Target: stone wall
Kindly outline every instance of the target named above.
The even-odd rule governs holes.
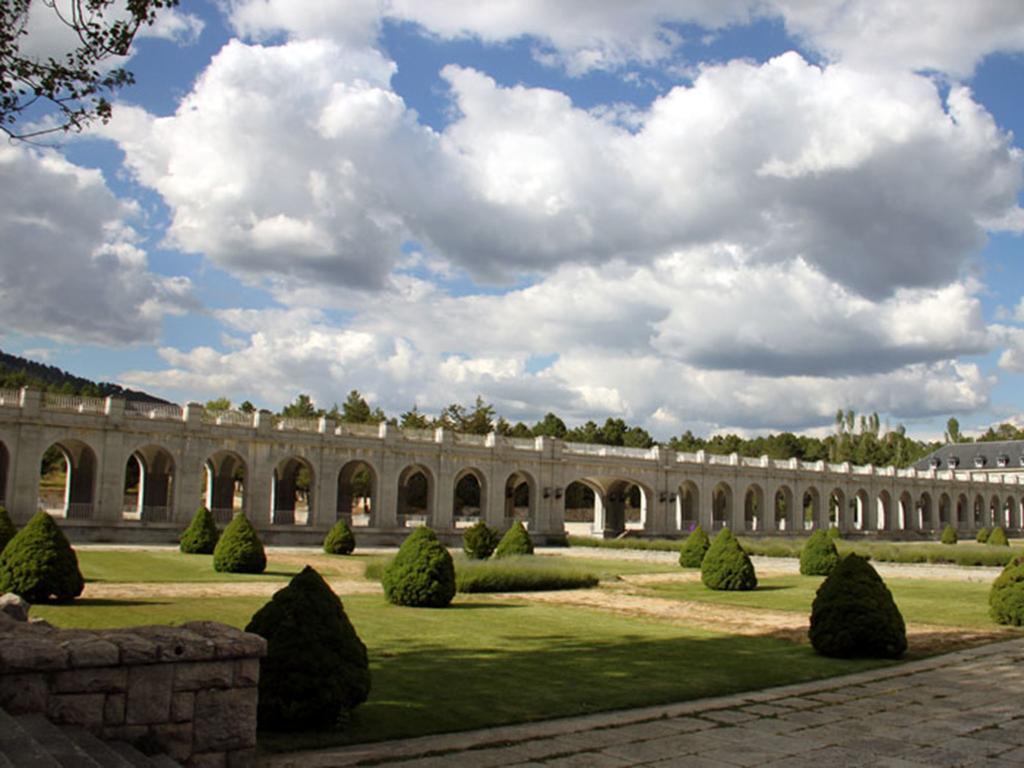
[[[150,626],[111,630],[59,630],[43,622],[21,622],[0,612],[0,706],[12,714],[42,712],[54,723],[83,725],[103,739],[127,741],[145,752],[164,752],[187,766],[232,768],[254,764],[259,666],[266,649],[265,639],[215,622],[191,622],[180,627]]]

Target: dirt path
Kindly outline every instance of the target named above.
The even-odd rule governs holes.
[[[89,599],[136,599],[170,597],[206,598],[227,597],[269,597],[286,585],[284,581],[257,582],[253,581],[241,583],[200,582],[194,583],[117,583],[111,582],[87,583],[82,597]],[[338,596],[383,593],[380,584],[364,580],[325,579]]]

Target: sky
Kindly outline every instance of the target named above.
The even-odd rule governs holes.
[[[699,434],[829,431],[839,408],[871,413],[922,438],[936,438],[953,415],[965,432],[1024,417],[1024,6],[1017,0],[560,0],[219,0],[185,0],[137,39],[128,63],[138,83],[118,93],[111,122],[37,145],[0,142],[0,348],[98,380],[113,381],[182,403],[224,396],[276,410],[302,392],[327,409],[354,388],[393,416],[416,405],[427,414],[480,395],[508,419],[531,422],[554,410],[571,425],[618,416],[663,440],[689,429]],[[35,3],[26,40],[42,52],[63,39],[44,5]]]

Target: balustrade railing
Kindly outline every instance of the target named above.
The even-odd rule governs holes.
[[[309,418],[281,417],[276,424],[276,430],[285,431],[319,432],[319,419]]]
[[[430,519],[429,515],[423,514],[399,514],[397,517],[397,521],[400,527],[418,527],[427,525]]]
[[[454,442],[458,444],[480,446],[486,446],[487,435],[482,435],[456,432],[454,435]]]
[[[125,413],[130,416],[141,418],[147,418],[153,420],[181,420],[183,417],[183,409],[179,406],[171,404],[157,404],[139,401],[127,401],[125,404]]]
[[[378,437],[380,432],[379,424],[349,423],[342,422],[335,427],[335,435],[345,435],[365,437]]]
[[[504,443],[508,446],[516,450],[536,450],[536,442],[535,438],[521,438],[509,437],[507,438],[503,438]]]
[[[21,394],[19,389],[0,389],[0,407],[20,407],[21,403]]]
[[[431,429],[404,428],[401,431],[402,436],[408,440],[424,442],[435,442],[435,431]]]

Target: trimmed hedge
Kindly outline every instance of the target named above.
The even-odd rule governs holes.
[[[977,531],[976,536],[976,541],[979,543],[987,543],[990,535],[989,528],[983,527]]]
[[[999,576],[994,581],[989,594],[990,615],[996,623],[1017,626],[1024,626],[1024,557],[1016,557],[1007,565]]]
[[[481,520],[465,530],[463,534],[463,550],[470,559],[485,560],[491,556],[499,542],[499,533]]]
[[[323,543],[323,549],[325,553],[339,555],[348,555],[352,553],[356,546],[355,535],[347,523],[344,519],[339,519],[331,529],[326,536]]]
[[[238,513],[224,530],[214,550],[213,564],[215,571],[237,573],[262,573],[266,567],[266,555],[261,541],[256,530],[248,520],[244,513]]]
[[[522,556],[516,556],[486,561],[472,560],[459,562],[456,569],[456,590],[461,593],[515,592],[590,588],[598,586],[599,577],[589,571],[557,562],[547,562],[553,558]]]
[[[958,543],[958,536],[957,531],[951,524],[947,524],[943,530],[940,538],[941,544],[954,545]]]
[[[832,524],[827,531],[827,535],[830,539],[835,540],[841,540],[841,533],[838,527]]]
[[[212,514],[205,506],[199,506],[189,525],[179,537],[179,547],[181,552],[187,554],[212,554],[215,548],[220,535]]]
[[[987,544],[994,546],[1009,546],[1009,542],[1004,529],[1000,526],[993,528],[988,537]]]
[[[501,539],[493,553],[494,559],[516,555],[532,555],[534,551],[528,532],[521,521],[515,521]]]
[[[11,520],[5,505],[0,504],[0,552],[2,552],[8,542],[16,535],[17,531]]]
[[[866,559],[855,554],[850,554],[842,559],[820,586],[813,602],[810,620],[809,639],[815,650],[821,655],[839,658],[900,658],[907,648],[906,632],[904,620],[885,583]]]
[[[705,586],[715,590],[738,591],[754,590],[757,585],[757,577],[751,560],[729,529],[725,527],[716,535],[704,557],[701,567],[701,579]]]
[[[700,568],[705,555],[710,546],[710,539],[700,524],[690,533],[680,549],[679,562],[680,566],[686,568]]]
[[[394,559],[384,572],[382,583],[387,599],[393,604],[415,607],[445,607],[453,600],[456,589],[454,565],[450,553],[439,542],[433,530],[426,526],[418,528],[406,538]]]
[[[366,648],[345,613],[342,603],[316,570],[308,565],[252,617],[245,629],[267,639],[267,655],[261,660],[258,705],[258,724],[260,728],[274,730],[306,730],[335,727],[343,715],[367,699],[371,682]]]
[[[805,575],[829,575],[840,560],[839,555],[833,538],[824,530],[819,529],[814,531],[803,546],[800,557],[800,574]]]
[[[0,556],[0,593],[11,592],[17,594],[30,603],[46,602],[52,599],[57,602],[69,601],[80,595],[84,588],[84,580],[79,568],[76,554],[66,537],[49,514],[39,510],[24,527],[7,544]]]

